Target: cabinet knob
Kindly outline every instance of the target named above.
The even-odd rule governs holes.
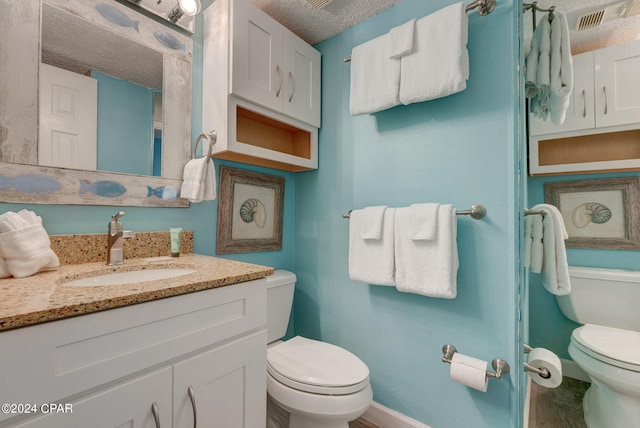
[[[159,411],[157,402],[154,401],[152,404],[151,408],[157,428],[160,428],[160,424]]]
[[[289,79],[291,83],[291,92],[288,100],[290,104],[292,100],[295,92],[295,77],[293,73],[289,71],[288,76],[289,74]]]
[[[192,406],[194,423],[193,424],[193,428],[197,428],[197,412],[195,394],[194,388],[191,384],[188,388],[188,393]]]
[[[278,77],[278,87],[276,91],[276,98],[278,98],[281,91],[282,87],[283,80],[282,71],[279,65],[276,65],[276,70]]]

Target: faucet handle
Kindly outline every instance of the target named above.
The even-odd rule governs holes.
[[[114,221],[118,221],[118,219],[126,214],[124,211],[121,211],[117,213],[111,216]]]

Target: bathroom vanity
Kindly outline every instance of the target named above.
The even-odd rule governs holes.
[[[266,411],[266,286],[264,277],[273,273],[271,268],[212,257],[188,255],[177,259],[160,258],[131,260],[117,270],[184,268],[196,271],[172,278],[97,287],[64,285],[74,280],[114,271],[101,263],[63,266],[56,271],[43,272],[29,278],[0,280],[0,291],[6,298],[0,305],[0,366],[3,372],[0,393],[2,403],[8,403],[0,414],[0,427],[192,427],[197,417],[198,427],[264,427]]]

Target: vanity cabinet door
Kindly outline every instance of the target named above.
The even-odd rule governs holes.
[[[60,403],[60,407],[46,405],[45,412],[41,416],[19,423],[10,425],[11,428],[116,428],[124,427],[135,428],[145,428],[170,427],[172,412],[172,370],[170,366],[119,384],[108,389],[68,403]],[[156,408],[157,421],[152,406]]]
[[[550,118],[543,120],[536,118],[530,114],[529,130],[531,136],[559,133],[594,128],[595,124],[594,107],[594,79],[593,52],[589,52],[573,56],[574,85],[570,99],[570,103],[567,110],[564,123],[561,125],[555,125]]]
[[[266,331],[262,331],[256,333],[204,352],[174,365],[174,427],[192,427],[197,417],[197,427],[218,428],[261,428],[266,426]]]
[[[233,0],[233,31],[232,40],[233,52],[231,90],[233,94],[277,111],[282,111],[283,107],[284,94],[285,74],[283,61],[284,57],[283,27],[277,22],[246,0]]]
[[[623,125],[640,122],[640,86],[637,81],[640,73],[640,40],[594,51],[595,91],[596,127]]]

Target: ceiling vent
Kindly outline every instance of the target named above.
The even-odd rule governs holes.
[[[633,0],[635,1],[631,1],[629,5],[627,6],[625,14],[625,18],[628,17],[635,16],[640,14],[640,0]]]
[[[607,5],[579,10],[568,14],[567,17],[569,28],[573,30],[582,31],[598,27],[606,23],[619,18],[623,18],[631,15],[626,15],[637,2],[636,8],[640,8],[640,0],[627,0],[614,2]],[[640,13],[639,11],[635,13]]]
[[[317,9],[321,9],[323,8],[333,1],[334,0],[306,0],[313,8]]]

